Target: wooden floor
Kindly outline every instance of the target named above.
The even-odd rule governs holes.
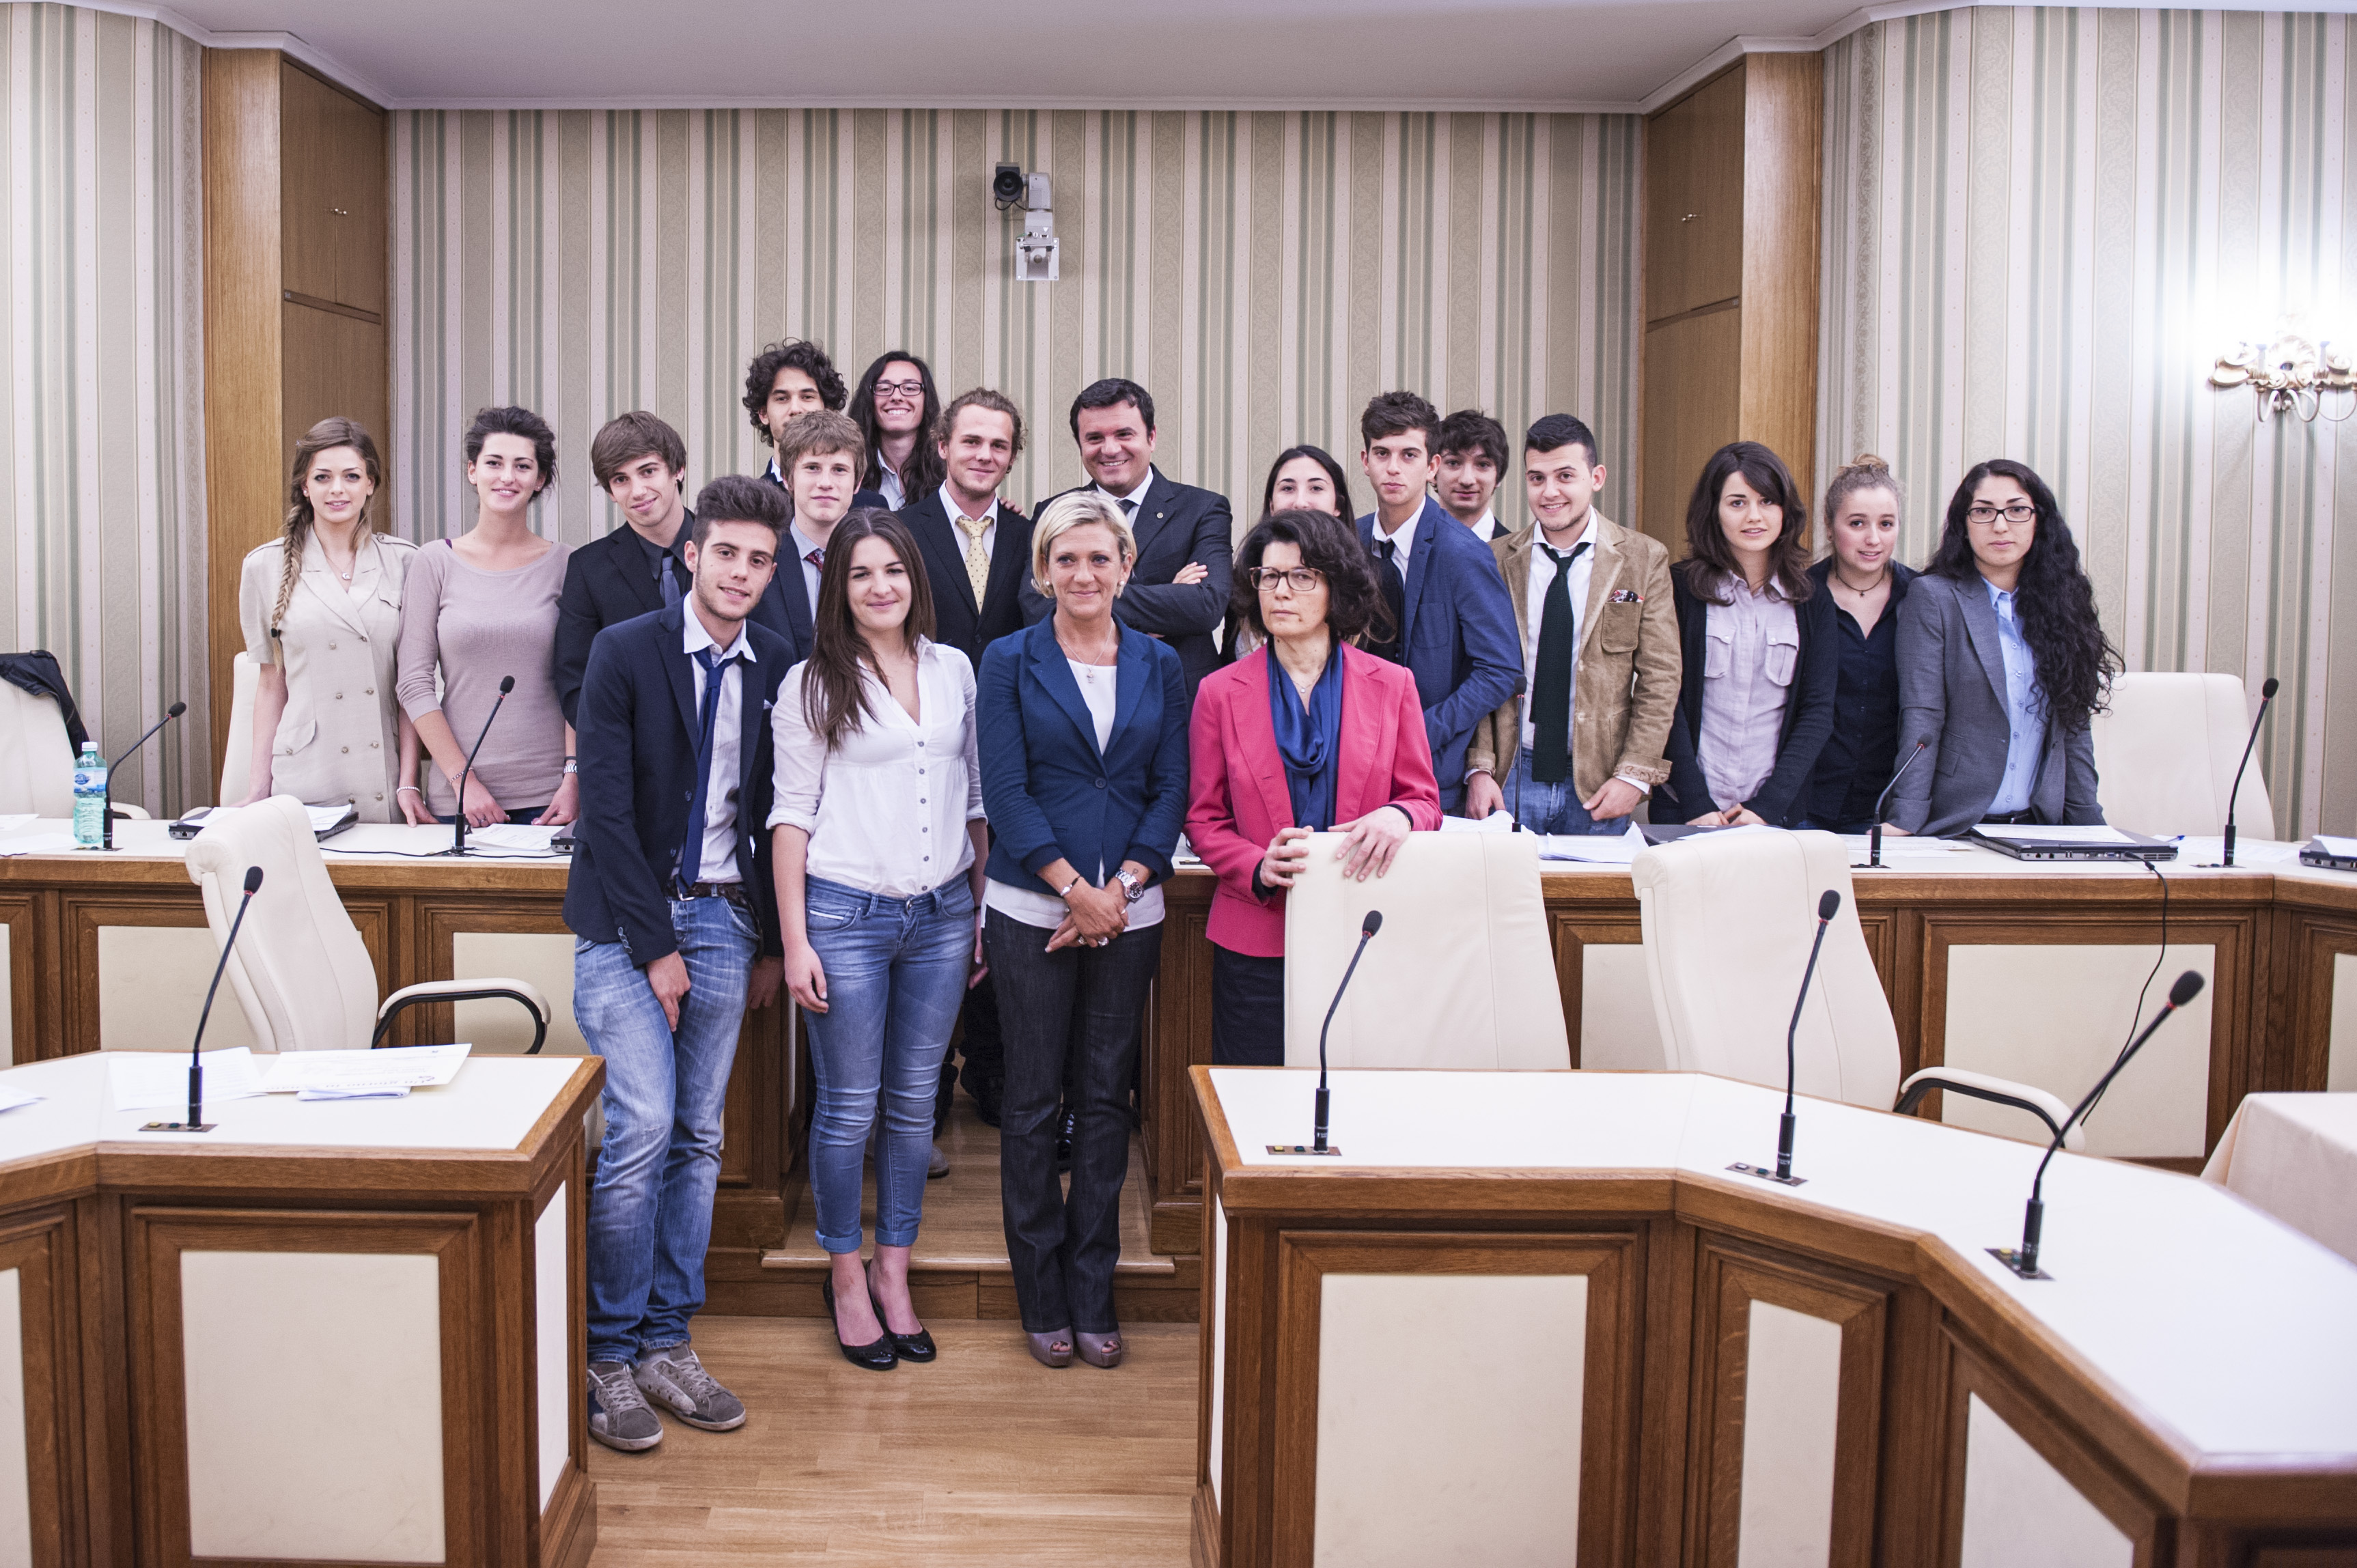
[[[1198,1331],[1192,1324],[1125,1325],[1126,1361],[1111,1372],[1080,1364],[1052,1372],[1031,1360],[1015,1323],[937,1320],[938,1361],[873,1374],[842,1361],[824,1322],[801,1318],[702,1317],[694,1325],[695,1344],[707,1366],[746,1401],[750,1419],[737,1433],[705,1434],[666,1420],[664,1443],[646,1455],[621,1455],[592,1443],[589,1469],[598,1487],[598,1540],[592,1568],[683,1568],[688,1564],[1091,1565],[1094,1568],[1182,1568],[1187,1563],[1197,1423]]]

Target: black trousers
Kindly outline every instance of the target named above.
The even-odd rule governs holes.
[[[1001,1148],[1004,1224],[1019,1313],[1026,1331],[1109,1333],[1118,1328],[1112,1285],[1119,1254],[1119,1198],[1126,1173],[1131,1127],[1126,1104],[1140,1041],[1143,1010],[1158,966],[1161,926],[1125,931],[1103,948],[1069,947],[1047,952],[1050,929],[1019,922],[993,908],[985,913],[985,941],[997,988],[1005,1056]],[[1072,1082],[1068,1101],[1075,1120],[1069,1195],[1059,1179],[1054,1152],[1069,1058]]]
[[[963,1081],[968,1094],[980,1104],[996,1104],[1005,1069],[1002,1033],[994,976],[986,972],[981,982],[967,991],[960,1012],[961,1032],[957,1049],[944,1053],[935,1113],[935,1134],[938,1138],[946,1122],[961,1077],[957,1058],[963,1056]]]
[[[1211,1044],[1213,1066],[1283,1066],[1285,1058],[1285,1007],[1284,959],[1241,954],[1213,944],[1211,981]]]

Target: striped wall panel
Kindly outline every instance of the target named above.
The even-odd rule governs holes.
[[[1948,494],[1972,462],[1999,454],[2026,460],[2048,478],[2082,539],[2107,625],[2135,669],[2232,671],[2254,690],[2271,672],[2285,682],[2263,754],[2281,834],[2357,831],[2357,447],[2338,423],[2255,422],[2252,394],[2204,384],[2218,352],[2290,317],[2347,342],[2357,328],[2357,120],[2346,104],[2354,32],[2346,17],[2285,14],[1986,7],[1870,25],[1828,50],[1820,472],[1867,449],[1890,458],[1910,493],[1904,555],[1928,556]]]
[[[0,4],[0,649],[48,648],[60,659],[88,722],[110,751],[128,746],[171,700],[186,697],[191,712],[117,780],[116,794],[155,811],[212,797],[202,778],[206,752],[204,503],[201,406],[201,199],[199,48],[160,24],[62,5]]]
[[[562,484],[543,527],[578,542],[616,521],[587,475],[587,439],[615,412],[646,406],[682,428],[692,479],[757,468],[766,456],[740,403],[744,364],[760,343],[791,332],[823,342],[851,381],[875,353],[902,346],[928,357],[945,394],[986,382],[1016,398],[1034,428],[1008,494],[1027,504],[1081,478],[1064,419],[1071,393],[1099,375],[1128,374],[1154,392],[1165,471],[1256,503],[1268,460],[1286,445],[1310,439],[1351,461],[1357,410],[1375,391],[1407,385],[1448,409],[1480,404],[1518,432],[1534,414],[1561,408],[1588,416],[1621,474],[1634,451],[1640,130],[1633,117],[1467,113],[695,110],[662,112],[406,112],[395,114],[394,487],[421,538],[469,521],[458,440],[476,406],[512,399],[539,407],[560,433]],[[1055,285],[1015,284],[1008,248],[1021,218],[993,209],[987,180],[1001,159],[1052,177],[1062,276]]]

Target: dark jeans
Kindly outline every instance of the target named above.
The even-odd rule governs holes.
[[[1283,1066],[1285,1058],[1285,1008],[1284,958],[1240,954],[1213,943],[1211,980],[1211,1044],[1213,1066]]]
[[[966,991],[961,1011],[962,1036],[956,1050],[944,1056],[941,1069],[934,1117],[935,1137],[944,1129],[961,1075],[956,1057],[963,1057],[963,1081],[967,1092],[979,1105],[997,1109],[1004,1075],[1004,1048],[995,981],[987,972],[980,983]]]
[[[1140,1041],[1142,1013],[1158,962],[1162,927],[1125,931],[1102,949],[1074,946],[1046,952],[1050,929],[1021,923],[993,908],[985,913],[985,937],[1000,1006],[1006,1068],[1001,1129],[1002,1193],[1006,1235],[1021,1320],[1027,1331],[1110,1333],[1118,1327],[1112,1284],[1119,1253],[1118,1205],[1127,1165],[1131,1127],[1125,1106]],[[1073,1069],[1070,1102],[1075,1120],[1069,1196],[1059,1180],[1054,1151],[1068,1054]]]

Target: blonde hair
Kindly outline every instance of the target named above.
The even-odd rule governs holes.
[[[1828,551],[1838,508],[1850,495],[1870,489],[1886,489],[1903,505],[1903,490],[1886,461],[1876,455],[1861,454],[1838,470],[1827,485],[1822,514],[1827,530]]]
[[[281,579],[270,618],[270,629],[276,633],[301,575],[303,555],[315,521],[305,482],[307,469],[319,454],[344,446],[357,450],[371,486],[371,494],[362,506],[358,531],[363,535],[374,532],[373,501],[383,482],[382,465],[373,439],[361,424],[344,416],[331,416],[314,424],[296,445],[290,475],[290,505],[282,527],[283,561]]]
[[[1053,597],[1046,569],[1055,540],[1074,528],[1100,523],[1114,532],[1124,565],[1133,564],[1136,557],[1135,536],[1116,502],[1100,491],[1091,489],[1068,492],[1049,502],[1036,522],[1032,537],[1032,569],[1035,588],[1043,596]]]

